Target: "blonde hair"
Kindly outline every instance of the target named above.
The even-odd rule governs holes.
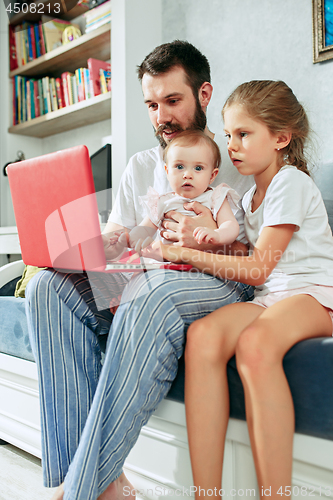
[[[278,134],[285,131],[289,131],[292,135],[290,143],[279,152],[280,156],[279,161],[281,167],[285,164],[296,166],[300,170],[310,175],[307,165],[307,160],[304,153],[304,148],[310,132],[309,122],[305,111],[290,88],[283,81],[257,80],[244,83],[236,88],[227,99],[222,110],[222,117],[224,117],[225,110],[233,104],[240,104],[252,118],[265,124],[272,134]]]
[[[221,161],[221,156],[219,148],[214,140],[213,140],[201,130],[185,130],[180,133],[168,144],[163,153],[163,159],[166,164],[167,160],[168,153],[171,148],[176,145],[183,147],[191,147],[196,145],[201,142],[205,142],[210,148],[213,154],[213,169],[220,167]]]

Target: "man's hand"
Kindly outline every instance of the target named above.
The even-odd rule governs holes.
[[[201,226],[215,230],[217,226],[214,220],[211,211],[206,207],[205,207],[198,202],[194,202],[183,205],[186,210],[193,210],[196,215],[192,217],[183,215],[175,211],[171,211],[165,214],[165,219],[162,225],[168,231],[162,230],[160,235],[169,241],[174,243],[175,246],[179,246],[204,250],[208,250],[212,248],[212,245],[198,244],[193,235],[194,230],[199,226]]]

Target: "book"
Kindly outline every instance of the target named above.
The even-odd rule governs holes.
[[[76,84],[78,96],[78,102],[85,100],[84,89],[84,83],[82,80],[82,75],[81,68],[79,68],[75,70]]]
[[[90,10],[84,14],[84,15],[86,22],[86,33],[87,31],[87,26],[89,29],[89,26],[97,20],[99,20],[103,17],[106,16],[110,16],[111,19],[111,1],[108,1]]]
[[[88,25],[87,24],[86,28],[85,32],[88,33],[111,21],[111,14],[109,14],[107,15],[102,17],[101,19],[95,20]]]
[[[44,100],[43,89],[42,79],[39,79],[38,82],[38,88],[39,104],[40,114],[41,116],[45,114],[44,104]]]
[[[40,49],[40,41],[39,30],[39,26],[40,25],[36,24],[34,26],[35,47],[36,49],[36,56],[37,58],[41,56],[42,55]]]
[[[29,80],[28,82],[30,93],[30,103],[31,109],[30,113],[31,119],[34,119],[36,116],[35,104],[34,93],[34,80]]]
[[[10,70],[12,71],[18,68],[18,63],[16,45],[15,34],[15,30],[13,26],[9,24],[9,52]]]
[[[72,85],[71,86],[73,98],[73,104],[75,104],[79,102],[78,99],[78,90],[76,76],[74,75],[72,76],[71,77],[71,81]]]
[[[23,22],[22,25],[22,46],[23,52],[24,64],[26,64],[30,61],[29,50],[28,30],[27,22]]]
[[[63,89],[61,79],[59,77],[55,79],[56,92],[58,104],[58,109],[60,109],[66,106],[64,98]]]
[[[51,17],[43,15],[42,18],[42,23],[43,27],[44,37],[46,52],[49,52],[53,50],[62,45],[62,38],[63,32],[69,25],[74,26],[79,29],[78,25],[72,23],[68,21],[61,19],[52,19]]]
[[[46,52],[45,40],[44,35],[43,25],[41,21],[40,21],[38,25],[39,34],[40,44],[40,49],[41,55],[44,55]]]
[[[32,60],[37,58],[36,48],[36,45],[34,29],[34,25],[31,24],[29,27],[29,38],[31,45]]]
[[[72,81],[72,77],[75,76],[71,73],[67,72],[66,78],[67,80],[67,85],[69,97],[69,103],[70,105],[74,104],[73,91]]]
[[[20,83],[21,78],[18,74],[16,77],[15,75],[15,90],[16,110],[16,124],[20,123],[21,121],[21,81]]]
[[[70,72],[65,72],[61,74],[62,87],[64,96],[65,106],[69,106],[70,105],[69,92],[68,85],[67,76],[69,73]]]
[[[26,88],[26,84],[27,78],[23,76],[21,78],[21,118],[22,122],[26,122],[27,120],[27,101]]]
[[[35,111],[35,117],[37,117],[41,116],[40,109],[40,101],[39,94],[38,81],[34,79],[33,84],[34,99]]]
[[[58,109],[57,95],[56,92],[55,79],[54,77],[50,77],[49,79],[50,91],[51,103],[51,107],[52,111],[57,111]]]
[[[18,111],[17,104],[18,106],[17,95],[17,76],[16,76],[12,78],[12,94],[13,112],[12,121],[14,126],[15,125],[18,124]]]
[[[22,66],[21,44],[21,36],[20,38],[21,30],[21,25],[16,25],[14,31],[15,29],[15,44],[16,48],[17,58],[18,67]]]
[[[92,96],[96,96],[101,94],[100,75],[100,69],[111,72],[111,64],[107,62],[92,58],[89,58],[87,61],[89,71],[91,86]]]
[[[31,102],[30,85],[30,81],[27,80],[25,83],[26,99],[26,105],[27,117],[27,121],[30,121],[31,119]]]
[[[31,32],[30,27],[31,29],[31,24],[26,21],[23,21],[22,26],[24,35],[25,43],[27,58],[27,62],[29,62],[33,60],[32,43],[31,36]]]
[[[103,94],[107,92],[107,86],[105,77],[105,73],[103,69],[100,69],[99,74],[100,72],[100,83],[101,93]]]
[[[89,99],[92,97],[90,87],[90,83],[89,70],[88,68],[84,68],[84,83],[85,95],[85,99]]]
[[[50,78],[47,76],[43,78],[43,86],[44,102],[44,106],[46,110],[46,114],[47,113],[52,111],[51,99],[50,88],[50,81],[49,83]]]

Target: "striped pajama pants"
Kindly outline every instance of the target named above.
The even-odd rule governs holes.
[[[121,474],[124,462],[135,443],[142,427],[167,393],[177,373],[178,360],[183,353],[186,330],[189,324],[224,305],[253,298],[253,287],[233,282],[224,281],[205,274],[162,270],[143,273],[133,278],[125,288],[128,279],[125,275],[103,274],[95,280],[94,288],[100,288],[103,297],[116,296],[124,290],[121,303],[114,318],[108,309],[100,309],[96,291],[92,294],[91,282],[86,275],[66,274],[48,270],[39,272],[28,285],[26,307],[31,344],[37,364],[40,390],[43,477],[45,486],[54,487],[65,481],[65,500],[94,500]],[[102,364],[100,343],[107,338],[105,358]]]

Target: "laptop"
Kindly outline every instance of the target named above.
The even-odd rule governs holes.
[[[188,270],[193,266],[168,263],[146,262],[139,258],[133,261],[133,252],[126,252],[119,262],[106,262],[98,215],[98,209],[88,148],[82,145],[9,165],[7,171],[23,260],[25,264],[40,267],[47,267],[68,272],[94,271],[99,272],[129,272],[165,268],[180,270]]]

